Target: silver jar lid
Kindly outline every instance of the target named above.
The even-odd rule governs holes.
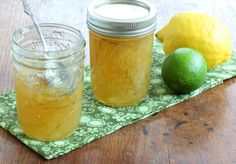
[[[101,0],[99,1],[95,1],[90,4],[88,8],[88,13],[87,18],[88,28],[93,31],[107,35],[118,36],[137,36],[146,34],[155,31],[156,27],[156,8],[146,0]]]

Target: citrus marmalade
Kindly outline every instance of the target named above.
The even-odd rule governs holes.
[[[105,104],[112,106],[128,106],[136,104],[142,100],[145,96],[149,88],[150,75],[152,54],[152,49],[153,35],[151,34],[139,37],[126,37],[122,38],[110,37],[97,34],[93,32],[90,32],[90,57],[91,79],[91,84],[94,95],[98,100]]]
[[[59,91],[55,91],[49,86],[47,82],[43,80],[39,81],[37,85],[31,87],[27,81],[27,77],[22,77],[22,75],[15,72],[16,90],[17,113],[20,125],[26,135],[30,137],[35,139],[48,141],[59,140],[65,138],[71,134],[78,127],[80,119],[81,112],[82,90],[82,83],[72,92],[68,94],[63,94],[65,93]]]
[[[84,50],[85,44],[85,40],[79,31],[71,27],[65,25],[48,23],[50,24],[39,24],[43,32],[48,47],[48,51],[45,51],[42,47],[42,43],[37,34],[34,26],[31,26],[18,30],[13,34],[11,52],[14,63],[14,69],[17,115],[19,124],[25,134],[30,138],[45,141],[52,141],[61,140],[71,135],[75,131],[79,124],[81,115],[81,111],[83,83]]]
[[[117,0],[113,1],[101,0],[92,2],[89,6],[87,20],[89,30],[90,46],[90,57],[91,79],[91,86],[95,98],[106,105],[117,107],[122,107],[131,106],[136,104],[143,100],[149,88],[152,57],[152,50],[154,34],[156,27],[156,8],[146,0],[138,0],[134,1],[126,0]]]

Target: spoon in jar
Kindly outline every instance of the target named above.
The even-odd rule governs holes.
[[[73,84],[73,80],[71,76],[70,77],[68,72],[65,72],[65,67],[62,63],[49,61],[49,62],[46,63],[45,66],[47,69],[44,74],[45,78],[50,85],[54,87],[63,91],[68,92],[72,91],[74,89]],[[50,57],[47,52],[49,51],[48,47],[44,38],[41,30],[37,20],[34,16],[28,3],[27,4],[27,0],[21,0],[23,5],[24,11],[31,19],[33,23],[39,37],[41,41],[44,51],[45,51],[44,56],[46,59],[50,59]],[[58,68],[64,71],[64,73],[60,72],[56,72],[52,69],[56,69],[54,68],[58,69]]]

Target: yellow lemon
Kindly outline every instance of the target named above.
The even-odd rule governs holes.
[[[156,34],[157,38],[163,42],[164,50],[166,54],[171,54],[175,49],[183,47],[187,47],[192,48],[198,51],[203,54],[206,61],[208,69],[211,69],[230,59],[232,51],[231,47],[231,43],[230,32],[222,22],[218,19],[212,16],[200,13],[190,12],[182,12],[177,14],[171,19],[167,25]]]

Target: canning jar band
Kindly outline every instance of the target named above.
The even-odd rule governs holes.
[[[157,16],[156,8],[152,4],[145,0],[137,0],[133,1],[127,0],[114,0],[110,1],[104,0],[100,0],[102,1],[95,1],[90,4],[88,8],[87,22],[88,26],[89,29],[95,31],[99,33],[105,34],[113,36],[137,36],[144,35],[151,32],[155,31],[157,23],[156,22],[156,14]],[[109,5],[114,5],[115,13],[119,14],[123,12],[123,11],[116,10],[117,5],[125,5],[130,9],[137,7],[145,11],[145,15],[143,12],[143,15],[139,17],[135,17],[127,19],[117,18],[119,17],[118,15],[115,19],[114,15],[110,17],[110,16],[109,12],[114,12],[110,10],[111,10],[111,6]],[[109,11],[108,10],[104,16],[104,12],[101,13],[97,11],[104,11],[103,9],[104,6],[107,10],[109,8]],[[133,7],[129,8],[131,5]],[[123,15],[124,17],[124,14],[120,14]]]
[[[148,33],[143,35],[133,36],[125,36],[127,35],[119,36],[113,36],[101,33],[99,33],[90,29],[93,34],[94,35],[98,38],[95,38],[96,40],[101,39],[105,39],[110,41],[114,41],[125,42],[135,40],[146,37],[146,36],[150,35],[155,31],[152,31]]]

